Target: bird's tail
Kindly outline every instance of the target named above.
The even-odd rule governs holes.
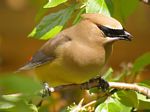
[[[26,64],[18,69],[19,70],[17,70],[13,73],[18,73],[24,71],[26,71],[32,69],[34,65],[32,63],[28,63]]]

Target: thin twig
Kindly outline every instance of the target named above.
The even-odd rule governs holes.
[[[146,87],[137,85],[138,84],[133,84],[118,82],[109,82],[110,87],[112,88],[119,89],[132,90],[136,91],[148,97],[149,99],[150,97],[150,89]]]
[[[140,86],[136,84],[132,84],[120,82],[107,82],[109,83],[109,87],[113,89],[126,90],[133,90],[138,92],[146,96],[148,97],[146,98],[150,98],[150,88],[144,87],[145,86]],[[99,85],[99,78],[98,78],[94,79],[94,80],[90,82],[86,82],[81,84],[73,84],[58,86],[54,88],[54,90],[55,92],[67,89],[87,89],[95,87],[98,87]]]
[[[87,108],[87,107],[92,105],[96,103],[98,101],[94,100],[90,102],[82,107],[83,108]]]

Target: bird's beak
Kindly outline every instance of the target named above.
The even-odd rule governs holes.
[[[103,34],[104,33],[106,37],[109,37],[109,41],[122,40],[126,40],[131,41],[133,36],[124,29],[113,29],[100,25],[101,26],[97,26],[99,27],[102,32],[103,30]]]
[[[119,36],[120,41],[121,40],[124,40],[131,41],[133,37],[131,34],[126,31],[124,31],[124,34]]]

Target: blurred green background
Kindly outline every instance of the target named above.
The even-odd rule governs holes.
[[[42,3],[48,1],[44,0],[0,0],[0,72],[7,72],[14,71],[26,62],[37,50],[45,41],[27,38],[28,35],[32,30],[36,24],[35,19],[37,15],[36,15],[40,8]],[[150,52],[150,6],[142,3],[140,3],[136,10],[128,18],[125,22],[125,27],[127,31],[131,33],[134,37],[133,41],[131,42],[127,42],[123,41],[115,43],[114,50],[114,51],[110,60],[109,61],[108,66],[112,66],[112,68],[117,69],[119,69],[121,63],[126,62],[124,63],[132,62],[138,57],[146,52]],[[142,78],[149,78],[150,80],[150,75],[148,75],[150,72],[150,67],[148,67],[145,71],[142,76]]]

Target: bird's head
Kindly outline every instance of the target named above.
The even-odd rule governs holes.
[[[113,42],[117,40],[126,40],[131,41],[132,37],[132,35],[125,30],[122,26],[120,22],[115,19],[111,17],[105,16],[101,14],[83,14],[82,17],[83,19],[87,19],[94,23],[95,24],[96,24],[99,29],[103,34],[104,35],[103,38],[105,39],[103,39],[105,43],[108,43]]]

